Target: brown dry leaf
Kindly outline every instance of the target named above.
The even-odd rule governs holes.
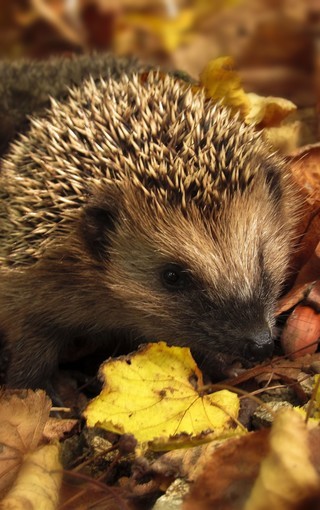
[[[65,510],[133,510],[139,508],[138,506],[129,505],[127,501],[127,492],[125,492],[125,488],[112,487],[103,484],[99,487],[96,483],[91,483],[85,480],[81,484],[78,479],[75,483],[70,483],[71,477],[70,480],[62,484],[60,503],[58,510],[62,509]]]
[[[0,495],[12,484],[23,461],[24,455],[34,450],[38,445],[42,437],[44,427],[49,415],[51,406],[51,402],[43,390],[39,390],[35,391],[25,390],[14,393],[8,390],[1,394],[0,399],[0,443],[1,447],[0,456]]]
[[[320,310],[320,280],[319,280],[312,286],[306,300],[306,303],[313,307],[316,310]]]
[[[1,510],[54,510],[57,508],[62,477],[62,467],[59,458],[60,448],[58,443],[40,447],[35,451],[26,455],[24,461],[17,478],[12,488],[0,504]]]
[[[308,306],[298,305],[293,311],[287,321],[281,335],[281,344],[284,352],[291,360],[306,354],[311,354],[316,352],[318,345],[318,341],[320,337],[320,316],[313,308]]]
[[[166,477],[170,476],[187,478],[190,481],[194,481],[199,475],[205,467],[207,462],[211,459],[213,454],[227,439],[225,440],[218,440],[202,445],[185,449],[179,449],[168,452],[160,456],[161,457],[151,464],[152,472]]]
[[[272,365],[263,373],[259,374],[256,378],[257,382],[261,385],[267,383],[269,384],[271,380],[277,380],[282,379],[286,380],[290,379],[293,381],[298,381],[301,373],[306,373],[310,372],[310,366],[314,364],[315,365],[320,365],[320,353],[315,353],[313,355],[308,354],[302,357],[298,358],[294,360],[289,360],[281,358],[272,361]]]
[[[291,155],[289,168],[300,192],[301,208],[301,218],[299,224],[298,234],[300,235],[300,247],[294,254],[291,264],[296,270],[301,268],[310,258],[314,253],[320,240],[320,144],[316,144],[303,147],[296,151]],[[317,279],[317,273],[314,278]]]
[[[276,315],[279,315],[288,310],[292,308],[301,301],[308,295],[311,290],[314,283],[306,282],[308,283],[301,283],[296,285],[284,296],[278,302],[276,311]]]
[[[318,243],[314,252],[300,270],[296,278],[293,289],[292,287],[289,292],[280,299],[277,306],[276,315],[278,315],[292,308],[300,302],[304,300],[308,304],[312,306],[316,310],[320,310],[320,243]]]
[[[300,234],[299,245],[298,249],[293,254],[290,266],[296,270],[300,270],[304,265],[309,274],[302,274],[297,283],[304,281],[306,276],[308,277],[309,281],[316,281],[319,277],[318,255],[315,252],[320,239],[320,206],[317,211],[313,211],[306,204],[303,208],[305,216],[300,223],[299,229],[303,229],[303,233]],[[310,273],[310,269],[315,272],[312,276]]]
[[[254,481],[258,474],[260,462],[266,454],[268,450],[268,440],[269,430],[265,430],[252,433],[235,440],[230,440],[215,451],[204,467],[202,472],[191,487],[190,493],[182,506],[182,510],[211,510],[216,508],[220,510],[242,510],[244,502],[247,498]]]
[[[47,421],[44,428],[43,435],[44,438],[49,441],[61,439],[67,434],[71,432],[75,428],[79,422],[79,420],[73,419],[66,419],[54,418],[50,417]]]
[[[305,282],[313,282],[316,280],[320,280],[320,242],[319,242],[311,256],[304,266],[300,270],[295,282],[295,286]]]
[[[308,428],[302,417],[296,411],[288,409],[278,413],[271,430],[270,439],[270,449],[269,453],[262,463],[259,475],[256,481],[251,494],[244,508],[246,510],[270,510],[270,508],[280,510],[292,510],[319,490],[320,477],[310,459],[310,452],[308,442]]]
[[[301,189],[305,191],[307,200],[309,204],[319,207],[320,203],[320,143],[308,145],[299,149],[292,154],[290,158],[290,168],[295,180]]]
[[[307,501],[319,503],[319,490],[320,478],[317,472],[319,468],[319,458],[314,454],[312,445],[319,443],[319,431],[316,427],[309,429],[298,412],[291,410],[278,412],[271,430],[263,430],[249,434],[238,439],[230,440],[215,451],[201,473],[192,486],[189,494],[181,510],[211,510],[215,508],[222,510],[291,510],[319,508],[311,504],[299,507]]]

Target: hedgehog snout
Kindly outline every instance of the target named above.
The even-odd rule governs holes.
[[[261,330],[251,336],[250,338],[246,339],[246,342],[244,346],[243,353],[244,358],[250,361],[261,361],[267,358],[271,358],[274,348],[274,342],[272,338],[269,330]]]

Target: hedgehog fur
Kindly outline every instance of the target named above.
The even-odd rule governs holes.
[[[44,373],[54,370],[64,343],[80,334],[107,337],[111,332],[141,340],[159,340],[191,346],[202,353],[213,369],[222,357],[261,359],[271,353],[272,343],[269,331],[273,323],[273,308],[284,278],[295,222],[295,197],[283,162],[264,142],[262,136],[230,115],[228,110],[206,100],[202,92],[194,92],[190,86],[175,77],[152,72],[142,75],[131,73],[99,80],[90,79],[70,90],[66,101],[51,100],[51,106],[44,116],[32,119],[29,131],[14,143],[3,162],[0,180],[1,205],[0,260],[3,276],[0,285],[0,326],[12,352],[12,367],[9,371],[9,384],[41,386]],[[45,344],[48,353],[42,359],[39,352]]]
[[[68,96],[68,91],[71,86],[78,86],[89,76],[93,79],[112,77],[117,80],[124,72],[128,74],[148,69],[135,58],[116,58],[110,54],[99,53],[85,55],[71,56],[67,58],[58,57],[49,59],[45,62],[33,60],[20,60],[14,61],[0,60],[0,153],[4,151],[16,134],[26,131],[29,127],[29,115],[42,115],[50,105],[50,97],[61,100]]]

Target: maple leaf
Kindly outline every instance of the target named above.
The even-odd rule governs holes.
[[[98,426],[119,434],[132,433],[143,448],[147,445],[153,449],[169,449],[207,441],[222,435],[235,434],[235,421],[238,415],[240,405],[237,395],[227,390],[222,390],[210,395],[201,395],[202,375],[195,363],[188,348],[168,347],[163,341],[155,344],[149,344],[130,356],[108,361],[102,366],[101,374],[106,382],[101,394],[90,402],[85,412],[88,426]]]

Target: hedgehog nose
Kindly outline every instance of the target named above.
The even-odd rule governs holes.
[[[257,333],[249,339],[247,341],[244,348],[244,357],[251,361],[261,361],[267,358],[271,357],[274,347],[274,343],[268,330],[264,330]]]

